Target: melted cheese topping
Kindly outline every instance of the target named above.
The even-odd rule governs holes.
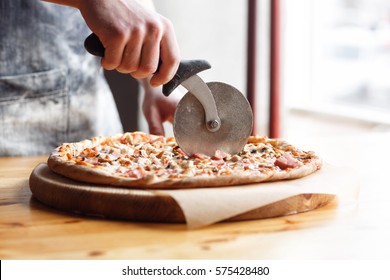
[[[121,137],[113,139],[107,138],[95,145],[88,146],[72,155],[66,154],[67,158],[76,164],[98,168],[121,177],[138,179],[152,174],[162,179],[171,178],[184,178],[194,176],[221,176],[233,174],[248,175],[256,173],[266,173],[271,171],[297,168],[316,157],[313,152],[304,152],[284,142],[258,137],[252,137],[239,154],[231,155],[218,151],[211,157],[201,154],[195,154],[191,156],[185,155],[173,138],[167,138],[155,136],[151,137],[141,133],[133,134],[130,138],[128,132]],[[138,140],[137,136],[141,135]]]

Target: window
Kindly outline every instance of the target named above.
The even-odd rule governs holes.
[[[283,23],[284,30],[283,45],[284,70],[283,74],[284,80],[285,106],[290,109],[311,110],[318,112],[342,115],[348,117],[382,123],[390,123],[390,1],[384,0],[297,0],[293,1],[284,1],[284,9],[285,19]]]

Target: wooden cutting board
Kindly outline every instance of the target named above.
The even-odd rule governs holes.
[[[100,185],[78,182],[56,174],[49,169],[46,164],[40,164],[33,170],[29,181],[31,190],[35,198],[45,204],[54,208],[78,214],[108,218],[148,222],[185,223],[185,218],[181,209],[177,203],[171,196],[151,190],[140,190]],[[228,219],[227,221],[236,221],[268,218],[298,213],[312,210],[318,208],[327,204],[334,199],[335,195],[325,194],[301,194],[261,207]]]

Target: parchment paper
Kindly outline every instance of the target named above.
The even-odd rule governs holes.
[[[338,196],[338,202],[357,201],[359,186],[356,174],[351,168],[334,166],[328,164],[324,164],[322,169],[308,176],[299,179],[274,182],[263,183],[252,185],[236,186],[216,188],[191,189],[179,190],[164,190],[163,192],[172,196],[177,202],[181,208],[185,216],[188,228],[194,229],[215,223],[272,203],[300,194],[333,194]]]

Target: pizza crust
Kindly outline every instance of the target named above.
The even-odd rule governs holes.
[[[273,168],[266,168],[260,172],[246,171],[223,175],[200,175],[177,178],[170,178],[162,176],[158,176],[152,172],[149,172],[140,178],[131,178],[122,176],[118,176],[115,172],[109,171],[102,167],[97,167],[82,165],[74,161],[85,149],[96,147],[104,142],[114,143],[120,139],[127,139],[135,145],[153,141],[162,137],[138,132],[115,135],[107,138],[103,137],[97,137],[79,142],[75,143],[65,143],[52,152],[48,159],[48,165],[50,169],[56,173],[75,180],[102,185],[108,185],[128,188],[151,189],[172,189],[210,187],[217,187],[237,185],[300,178],[308,175],[321,168],[322,162],[320,158],[313,153],[305,153],[305,155],[310,155],[310,159],[305,160],[304,164],[294,168],[288,168],[283,170],[276,166]],[[266,143],[272,145],[279,153],[283,148],[287,154],[298,149],[283,141],[253,136],[249,139],[248,143]]]

